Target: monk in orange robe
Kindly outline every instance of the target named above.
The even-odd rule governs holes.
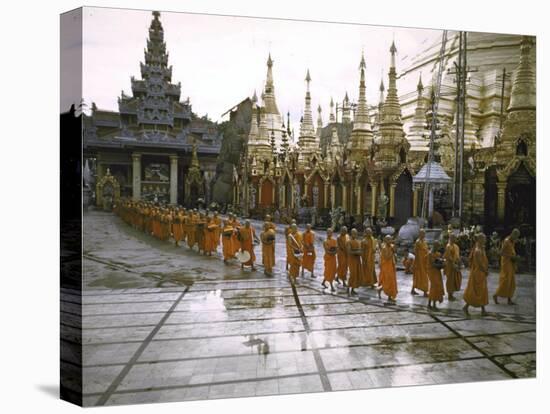
[[[290,225],[286,227],[284,232],[285,234],[286,255],[286,269],[288,272],[289,268],[289,264],[292,259],[291,260],[292,253],[293,255],[290,245],[288,237],[291,231],[291,225],[296,224],[296,220],[292,219]]]
[[[358,238],[357,230],[354,227],[351,231],[350,236],[346,244],[346,248],[348,263],[349,275],[348,290],[348,294],[355,295],[357,294],[355,289],[359,287],[363,274],[363,269],[361,257],[363,252],[361,242]]]
[[[424,292],[424,296],[426,296],[429,289],[428,266],[428,258],[429,250],[427,242],[425,240],[425,233],[424,229],[420,229],[419,236],[414,245],[414,253],[415,257],[413,271],[413,283],[411,291],[411,294],[416,295],[418,294],[415,289],[418,289]]]
[[[443,267],[443,262],[441,258],[441,253],[439,252],[440,246],[439,242],[435,241],[428,256],[428,276],[430,285],[428,295],[428,309],[437,309],[436,302],[443,303],[444,291],[441,270]]]
[[[220,217],[219,216],[217,211],[214,211],[212,222],[216,225],[214,239],[216,250],[220,243],[220,237],[222,229],[222,221]]]
[[[234,253],[232,239],[234,232],[234,228],[230,223],[229,219],[222,222],[222,246],[223,260],[226,265],[229,260],[234,257],[235,251]]]
[[[373,288],[377,281],[375,270],[375,253],[377,244],[375,239],[372,234],[372,230],[370,227],[365,230],[365,233],[362,242],[362,261],[363,271],[360,286],[367,286]]]
[[[460,251],[459,247],[456,243],[456,235],[452,233],[449,233],[448,243],[447,243],[443,257],[445,261],[444,264],[444,271],[446,278],[446,288],[449,301],[455,301],[456,299],[453,295],[453,293],[461,289],[462,277],[460,269],[461,266]]]
[[[174,218],[172,222],[172,232],[175,243],[175,246],[179,246],[179,242],[181,241],[183,236],[182,219],[182,214],[179,210],[174,216]]]
[[[289,233],[287,237],[288,245],[291,251],[290,257],[287,258],[288,262],[289,271],[289,276],[291,283],[295,283],[296,280],[299,275],[302,260],[303,250],[302,238],[298,231],[296,224],[291,224]]]
[[[265,222],[263,230],[260,235],[260,239],[262,244],[262,260],[264,268],[264,274],[271,276],[273,275],[273,268],[275,264],[275,231],[269,222]]]
[[[498,304],[498,297],[502,297],[507,298],[508,305],[514,305],[512,298],[515,292],[516,286],[515,278],[516,274],[516,266],[518,257],[515,250],[515,244],[520,235],[519,229],[513,229],[512,233],[502,242],[500,265],[499,285],[493,297],[495,304]]]
[[[302,278],[304,275],[304,270],[311,272],[311,277],[314,278],[314,266],[316,257],[315,244],[314,246],[315,238],[315,234],[311,228],[311,224],[308,223],[306,226],[306,230],[303,234],[303,244],[304,254],[302,262]]]
[[[341,280],[344,287],[347,287],[346,280],[347,279],[348,263],[347,249],[346,248],[348,239],[347,228],[346,226],[342,226],[340,230],[340,234],[337,238],[337,276],[336,280],[339,284]]]
[[[219,227],[216,223],[214,217],[207,217],[205,227],[205,232],[204,251],[205,255],[211,256],[213,252],[215,252],[217,248],[216,237],[218,233],[218,229]]]
[[[198,217],[196,213],[196,210],[193,211],[189,213],[188,224],[187,230],[188,228],[187,237],[187,243],[189,247],[189,249],[193,249],[193,248],[196,243],[196,224],[198,220]]]
[[[199,254],[205,252],[205,235],[206,219],[206,215],[203,213],[199,213],[198,219],[195,225],[196,241],[197,241],[198,249]]]
[[[463,308],[464,312],[469,315],[468,306],[481,307],[481,315],[486,315],[485,307],[488,303],[488,290],[487,286],[488,268],[488,260],[485,251],[485,243],[486,239],[484,233],[479,233],[476,237],[475,247],[471,250],[469,258],[470,269],[470,273],[466,288],[463,297],[466,304]]]
[[[321,284],[324,288],[327,288],[326,282],[329,282],[332,292],[336,291],[333,285],[337,270],[337,263],[336,259],[337,249],[337,244],[336,239],[333,238],[333,232],[332,228],[327,228],[327,239],[323,242],[324,252],[325,250],[324,259],[324,278]]]
[[[229,216],[229,223],[233,229],[233,234],[231,238],[233,257],[241,248],[241,243],[238,236],[241,225],[239,221],[235,215],[231,214]]]
[[[395,248],[392,242],[392,239],[390,235],[386,235],[380,249],[380,269],[378,281],[379,283],[378,296],[380,299],[382,290],[387,296],[389,301],[394,302],[398,293],[396,272],[395,253]]]
[[[152,229],[152,233],[155,238],[160,239],[160,213],[158,209],[155,209],[154,214],[153,212]]]
[[[187,213],[185,208],[181,208],[179,213],[181,229],[181,240],[179,240],[183,243],[186,241],[187,231],[186,225]]]
[[[246,251],[250,254],[250,258],[248,262],[241,264],[241,268],[244,269],[244,266],[250,266],[252,271],[256,271],[254,264],[255,260],[254,245],[254,241],[256,237],[254,229],[250,224],[250,220],[246,220],[244,226],[239,229],[239,237],[241,245],[241,251]]]

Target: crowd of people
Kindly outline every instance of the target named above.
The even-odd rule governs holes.
[[[174,240],[176,247],[185,242],[190,249],[209,256],[215,254],[221,244],[224,264],[237,259],[242,267],[256,271],[254,245],[261,244],[264,273],[269,276],[274,275],[275,259],[276,226],[269,215],[265,218],[259,237],[248,219],[241,223],[233,213],[222,219],[217,212],[202,211],[175,206],[162,207],[150,202],[124,199],[115,208],[115,213],[131,226],[162,241]],[[334,282],[344,287],[349,295],[357,295],[357,289],[361,287],[376,289],[379,299],[384,292],[390,302],[395,302],[398,294],[397,271],[397,253],[393,238],[387,234],[380,242],[375,238],[370,227],[366,228],[361,237],[354,227],[348,232],[347,226],[342,226],[336,236],[330,227],[323,241],[323,273],[322,288],[335,291]],[[446,295],[448,301],[456,301],[454,294],[462,288],[463,263],[456,235],[449,231],[445,238],[447,244],[436,241],[430,247],[425,238],[425,232],[422,228],[414,245],[414,253],[407,253],[403,259],[404,272],[412,274],[412,295],[418,295],[420,291],[427,299],[428,308],[437,310],[437,303],[442,303]],[[284,230],[286,246],[286,268],[290,282],[294,284],[299,276],[304,277],[306,270],[313,278],[317,255],[315,243],[316,236],[309,223],[304,232],[299,231],[296,222],[292,221]],[[463,296],[465,313],[469,314],[469,307],[481,308],[481,315],[487,314],[485,307],[489,302],[488,283],[489,263],[485,249],[487,239],[483,233],[477,233],[468,258],[469,276]],[[499,285],[493,296],[494,303],[498,305],[498,297],[506,298],[508,304],[514,304],[516,266],[518,258],[515,248],[520,232],[515,228],[502,243],[500,254],[500,268]],[[376,258],[378,254],[378,275],[376,271]]]

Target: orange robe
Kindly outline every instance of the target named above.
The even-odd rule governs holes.
[[[324,280],[329,282],[333,282],[335,278],[337,270],[336,251],[337,247],[337,243],[334,238],[330,237],[325,240],[323,244],[325,249],[324,260]],[[330,252],[333,251],[333,253]]]
[[[217,248],[216,237],[219,233],[219,226],[215,222],[212,217],[205,225],[205,230],[204,251],[207,253],[211,253],[215,252]]]
[[[187,229],[187,243],[190,248],[193,248],[196,243],[196,224],[198,220],[198,218],[195,214],[191,214],[188,219]]]
[[[462,280],[462,276],[458,266],[460,262],[460,250],[458,244],[447,244],[444,255],[445,262],[444,267],[444,271],[446,278],[446,289],[448,294],[451,294],[461,289]]]
[[[183,236],[183,232],[182,217],[181,215],[177,215],[173,221],[172,224],[172,231],[173,237],[176,243],[178,243],[182,240]]]
[[[315,239],[315,235],[313,231],[305,231],[303,234],[303,242],[304,254],[302,262],[302,267],[308,271],[313,272],[316,255],[314,244]]]
[[[266,237],[267,236],[266,232],[262,232],[260,237],[262,244],[262,262],[264,266],[266,272],[271,273],[273,272],[273,268],[275,264],[275,241],[268,241]]]
[[[337,275],[340,280],[346,281],[347,272],[348,270],[348,260],[346,248],[346,244],[348,240],[348,235],[339,235],[336,240],[337,240],[337,248],[338,246],[337,255]]]
[[[161,215],[158,213],[156,213],[154,219],[154,227],[153,231],[155,238],[160,239],[161,239]]]
[[[430,285],[428,294],[428,298],[433,301],[442,302],[444,294],[443,283],[441,269],[435,267],[435,261],[441,257],[441,253],[438,252],[434,253],[429,253],[428,258],[428,274]]]
[[[216,248],[218,247],[220,243],[220,238],[222,225],[222,221],[219,217],[215,217],[211,220],[213,220],[213,223],[217,225],[216,229],[215,230],[214,240]]]
[[[186,214],[182,214],[181,217],[182,237],[182,241],[185,241],[187,238],[188,230],[188,226],[189,216]]]
[[[373,286],[377,281],[375,269],[375,250],[376,242],[373,236],[363,238],[362,243],[362,258],[363,270],[361,282],[361,286]]]
[[[419,238],[415,243],[414,251],[415,257],[413,271],[413,288],[416,288],[424,292],[428,292],[429,288],[428,267],[428,255],[429,251],[427,242],[425,240],[421,241]]]
[[[196,227],[196,238],[199,250],[204,252],[205,251],[206,233],[206,218],[201,218],[199,217],[196,224],[195,229]]]
[[[350,288],[359,288],[361,280],[363,276],[363,269],[361,257],[362,253],[361,240],[354,239],[349,238],[348,243],[351,252],[348,256],[349,280],[348,284]],[[355,251],[358,254],[354,254]]]
[[[249,252],[250,256],[250,260],[243,265],[249,266],[253,266],[256,258],[254,253],[253,244],[255,233],[253,227],[249,227],[248,229],[243,226],[239,229],[241,241],[241,250]]]
[[[285,236],[286,254],[287,265],[289,265],[289,264],[292,259],[291,260],[292,253],[292,249],[288,237],[290,233],[290,226],[289,226],[285,228],[284,232]]]
[[[397,285],[396,270],[394,252],[394,245],[383,243],[380,252],[380,262],[379,283],[386,295],[391,298],[395,299],[398,293]]]
[[[504,239],[502,246],[502,253],[500,261],[500,267],[499,284],[495,294],[497,296],[507,298],[512,298],[515,292],[516,286],[515,278],[516,266],[512,258],[516,256],[514,242],[508,237]]]
[[[223,229],[222,240],[222,251],[224,260],[228,260],[234,257],[235,253],[232,240],[234,234],[232,224],[226,223]],[[226,232],[231,234],[226,235]]]
[[[296,234],[289,233],[287,237],[287,242],[289,247],[291,251],[290,257],[288,257],[289,271],[289,275],[295,279],[299,276],[299,271],[302,264],[301,258],[297,257],[296,254],[303,252],[302,238],[299,232],[294,233]]]
[[[234,256],[241,248],[241,243],[238,237],[238,231],[240,227],[240,223],[237,219],[233,219],[230,223],[234,230],[233,234],[231,238],[232,246],[232,256]]]
[[[488,290],[487,286],[488,266],[488,260],[485,251],[476,247],[470,254],[470,273],[467,285],[463,297],[464,300],[468,305],[476,307],[484,306],[488,304]]]

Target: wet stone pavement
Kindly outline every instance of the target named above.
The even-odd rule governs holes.
[[[82,299],[69,290],[62,291],[62,312],[75,320],[61,327],[65,337],[77,339],[78,318],[82,317],[84,404],[89,406],[221,398],[374,388],[394,386],[451,383],[534,377],[536,365],[535,300],[535,276],[517,275],[517,305],[488,304],[489,315],[482,319],[475,308],[467,319],[462,311],[462,292],[458,293],[456,302],[443,302],[437,311],[426,311],[426,298],[409,295],[412,278],[400,271],[398,275],[399,292],[396,305],[380,300],[374,290],[361,288],[357,297],[348,297],[343,288],[332,294],[321,287],[322,273],[321,245],[319,239],[316,278],[304,277],[293,288],[286,278],[284,240],[279,233],[277,244],[277,267],[274,277],[264,276],[261,265],[256,272],[242,271],[236,262],[224,266],[220,256],[204,257],[189,249],[158,241],[128,226],[111,213],[89,212],[84,217],[84,282]],[[491,273],[489,280],[490,296],[496,287],[499,274]],[[62,361],[62,369],[70,372],[76,361]],[[261,263],[261,248],[256,246],[257,263]],[[82,303],[82,316],[79,311],[78,303]],[[258,231],[261,223],[253,223]],[[463,288],[468,280],[464,274]]]

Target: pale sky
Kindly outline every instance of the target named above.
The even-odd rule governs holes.
[[[397,48],[397,70],[407,66],[408,59],[440,39],[441,30],[414,29],[376,26],[312,22],[160,12],[169,58],[169,65],[173,66],[172,82],[182,84],[182,101],[189,96],[194,112],[201,116],[207,113],[213,121],[222,121],[221,114],[257,90],[259,97],[265,81],[267,56],[270,51],[274,62],[273,70],[277,103],[282,114],[290,110],[292,123],[297,127],[304,106],[306,69],[310,68],[312,104],[316,123],[316,108],[321,103],[324,123],[328,122],[330,97],[340,102],[347,91],[351,100],[356,101],[358,96],[359,74],[358,67],[363,49],[367,67],[367,100],[369,104],[377,104],[382,70],[386,87],[390,56],[389,49],[393,38]],[[152,16],[150,11],[143,11],[85,7],[83,29],[83,98],[89,106],[93,100],[100,109],[118,110],[117,99],[122,91],[131,96],[130,77],[141,78],[139,64],[144,58],[143,53]],[[398,81],[399,94],[414,90],[417,79],[409,79],[407,84]]]

